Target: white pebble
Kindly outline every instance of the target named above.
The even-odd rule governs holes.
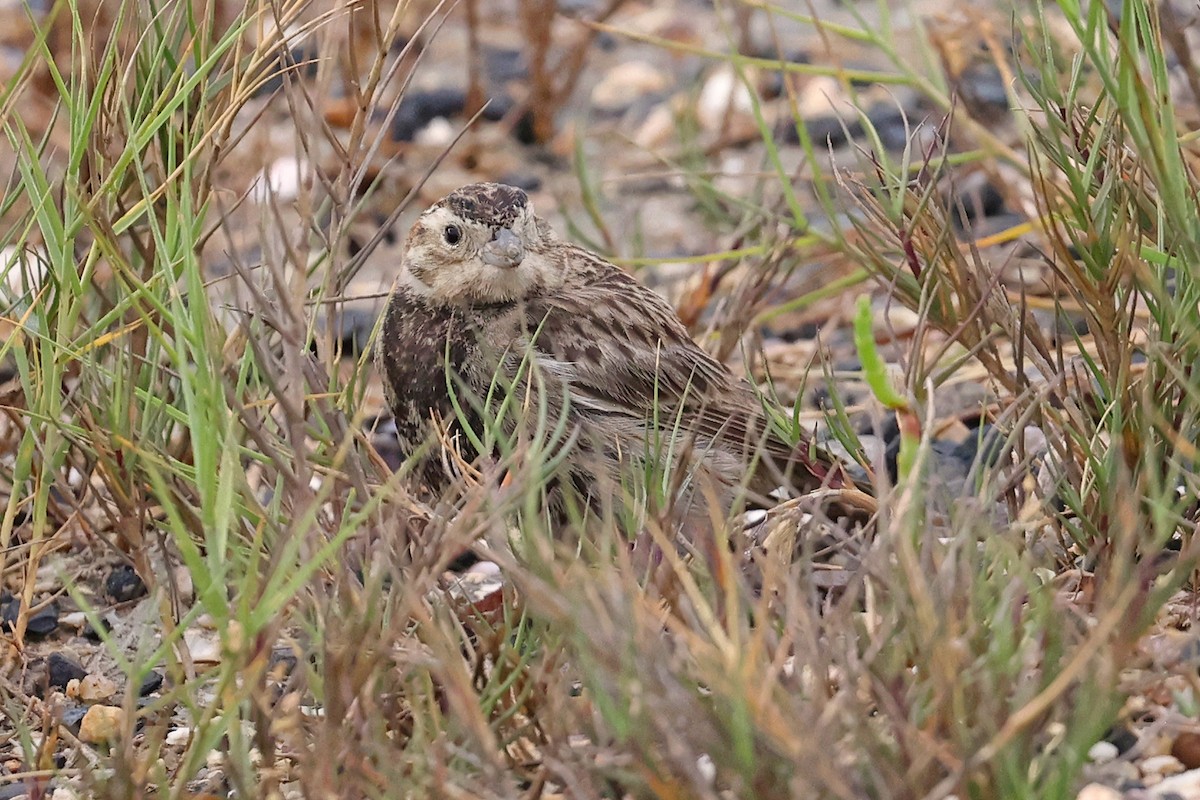
[[[456,128],[447,118],[439,116],[435,118],[417,132],[414,137],[414,142],[419,145],[434,148],[448,147],[454,140],[457,134]]]
[[[1157,775],[1166,776],[1179,774],[1184,771],[1184,767],[1178,759],[1171,755],[1160,755],[1147,758],[1140,763],[1140,767],[1144,775]]]
[[[1097,783],[1092,783],[1082,788],[1078,794],[1075,800],[1121,800],[1123,796],[1120,792],[1110,787]]]
[[[714,72],[706,81],[698,97],[696,114],[703,128],[708,131],[716,131],[725,128],[730,114],[747,114],[753,109],[753,97],[745,84],[731,67],[722,67]]]
[[[171,730],[164,738],[164,743],[169,746],[181,747],[187,744],[191,738],[194,732],[191,728],[184,727]]]
[[[305,175],[310,171],[306,162],[291,156],[286,156],[278,159],[262,170],[252,183],[250,195],[253,200],[262,203],[273,199],[279,201],[289,201],[297,198],[304,184]]]
[[[1099,764],[1104,764],[1112,761],[1118,757],[1119,753],[1117,746],[1110,742],[1106,741],[1099,741],[1092,746],[1088,751],[1088,758],[1092,763]]]
[[[714,783],[716,776],[716,768],[711,757],[707,754],[703,754],[697,758],[697,768],[704,781],[710,786]]]

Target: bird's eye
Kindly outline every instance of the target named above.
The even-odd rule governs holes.
[[[456,245],[461,239],[461,231],[456,225],[447,225],[443,232],[445,242],[450,245]]]

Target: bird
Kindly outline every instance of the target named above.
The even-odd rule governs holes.
[[[503,417],[510,433],[520,425],[521,416],[541,414],[558,436],[556,446],[568,471],[566,482],[592,500],[651,465],[673,469],[685,466],[695,497],[700,487],[713,487],[726,507],[739,495],[768,500],[781,484],[801,492],[852,485],[842,465],[803,434],[793,443],[772,423],[756,390],[695,343],[669,301],[605,258],[558,237],[522,189],[498,183],[476,183],[454,191],[419,215],[405,240],[401,264],[384,311],[374,355],[403,455],[418,459],[415,471],[430,490],[442,491],[455,479],[454,460],[439,454],[435,440],[455,442],[463,461],[472,462],[482,438],[466,436],[463,426],[482,431],[489,411],[482,399],[497,396],[497,379],[516,400]]]

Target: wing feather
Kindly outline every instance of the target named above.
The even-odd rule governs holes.
[[[525,331],[538,331],[532,350],[541,370],[565,382],[573,411],[583,423],[601,430],[645,431],[650,428],[696,438],[699,449],[714,447],[748,465],[756,456],[761,460],[757,485],[775,487],[784,474],[799,464],[810,477],[794,476],[807,486],[826,477],[826,459],[814,453],[806,440],[797,449],[773,430],[753,389],[693,342],[672,308],[663,298],[608,263],[593,259],[592,269],[583,271],[586,279],[564,291],[528,300],[525,310]]]

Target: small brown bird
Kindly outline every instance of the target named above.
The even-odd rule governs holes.
[[[805,440],[794,446],[773,429],[754,390],[694,343],[669,303],[602,257],[558,239],[519,188],[485,182],[460,188],[421,214],[408,236],[402,266],[384,316],[376,357],[404,453],[411,454],[432,440],[437,419],[452,433],[461,430],[456,412],[477,432],[483,430],[479,399],[496,395],[494,376],[509,384],[519,410],[504,415],[510,431],[522,414],[542,413],[552,429],[564,418],[571,484],[585,492],[612,491],[624,475],[642,474],[648,462],[689,468],[693,487],[706,480],[727,504],[740,486],[761,497],[785,484],[802,491],[847,483],[839,464]],[[428,485],[438,490],[447,484],[446,462],[433,447],[418,469]],[[465,436],[458,435],[459,449],[468,461],[476,456]]]

